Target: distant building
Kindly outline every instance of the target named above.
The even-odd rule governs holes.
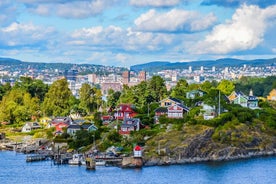
[[[175,71],[172,75],[171,80],[174,82],[176,82],[178,79],[177,71],[176,73]]]
[[[215,72],[216,71],[216,67],[214,65],[212,68],[212,72]]]
[[[122,74],[122,83],[124,84],[128,84],[130,81],[130,71],[124,71]]]
[[[77,76],[78,72],[77,70],[65,70],[64,75],[67,80],[76,81]]]
[[[108,94],[108,90],[111,89],[113,89],[116,93],[116,91],[120,91],[122,90],[122,86],[121,83],[117,82],[104,82],[106,83],[101,83],[101,91],[103,95],[107,95]]]
[[[204,70],[204,67],[202,66],[201,65],[200,70],[203,74]]]
[[[95,74],[88,74],[88,82],[90,82],[95,84],[97,80],[97,75]]]
[[[198,83],[202,82],[203,80],[204,82],[204,77],[199,75],[195,75],[197,76],[194,76],[194,81]]]
[[[138,75],[139,82],[146,81],[146,72],[144,71],[140,71]]]

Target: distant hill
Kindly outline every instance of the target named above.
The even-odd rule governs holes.
[[[228,58],[222,58],[224,59],[212,60],[199,61],[183,62],[177,62],[173,63],[165,61],[164,62],[160,61],[156,61],[143,64],[135,65],[130,67],[130,69],[137,72],[143,70],[149,72],[157,72],[161,70],[169,69],[173,70],[174,69],[188,69],[189,66],[196,67],[204,66],[205,67],[213,67],[211,66],[220,67],[229,67],[240,66],[245,64],[253,66],[275,65],[276,65],[276,58],[268,59],[245,60],[244,60]]]
[[[21,64],[22,62],[22,61],[10,58],[0,58],[0,63],[1,65],[16,64]]]

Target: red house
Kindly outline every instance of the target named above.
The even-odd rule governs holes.
[[[117,107],[117,111],[115,111],[114,115],[115,119],[122,120],[124,120],[126,118],[131,118],[136,117],[134,116],[138,114],[134,111],[134,106],[129,104],[120,104],[118,108]]]
[[[181,104],[174,104],[176,105],[172,105],[168,107],[168,113],[167,117],[170,118],[183,118],[183,114],[189,112],[189,108]]]

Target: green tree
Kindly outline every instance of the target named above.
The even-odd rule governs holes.
[[[167,91],[164,79],[163,79],[159,76],[153,76],[149,82],[149,87],[147,88],[151,91],[152,97],[153,97],[155,102],[159,102],[159,101],[167,96]]]
[[[35,97],[33,99],[31,96],[28,92],[17,89],[12,89],[8,94],[4,96],[0,104],[0,120],[3,121],[7,121],[11,123],[17,123],[27,121],[31,119],[34,115],[35,117],[39,116],[39,99]]]
[[[11,86],[10,83],[5,83],[4,85],[0,85],[0,100],[2,100],[2,97],[11,90]]]
[[[188,91],[189,84],[188,83],[185,79],[180,79],[177,83],[175,87],[172,90],[171,96],[175,98],[177,98],[181,100],[185,100],[187,91]]]
[[[18,88],[26,91],[31,94],[32,97],[37,97],[40,101],[41,102],[43,101],[46,93],[47,93],[48,89],[48,85],[44,84],[42,80],[33,79],[29,77],[20,77],[20,80],[16,82],[14,88]]]
[[[235,87],[234,83],[228,80],[222,80],[219,84],[217,88],[218,89],[223,93],[226,95],[230,95],[235,89]]]
[[[203,82],[200,86],[200,88],[204,91],[208,93],[211,89],[215,88],[215,86],[213,86],[213,85],[210,81],[207,81]]]
[[[49,90],[46,94],[45,98],[42,105],[42,109],[45,114],[45,115],[64,116],[69,114],[72,107],[70,105],[70,100],[72,97],[73,96],[72,93],[68,87],[68,82],[65,80],[67,79],[61,79],[56,81],[50,86]]]
[[[79,103],[80,109],[82,109],[88,114],[95,111],[96,110],[101,106],[102,100],[102,95],[100,90],[95,87],[91,87],[89,84],[85,83],[86,84],[83,84],[80,90],[80,105]]]
[[[121,92],[117,91],[116,92],[112,89],[110,89],[108,90],[107,103],[108,107],[112,108],[113,109],[115,108],[118,101],[121,95]]]

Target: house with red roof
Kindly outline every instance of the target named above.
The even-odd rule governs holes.
[[[126,118],[133,118],[138,114],[134,111],[135,107],[133,105],[127,104],[120,104],[117,108],[117,110],[115,110],[114,115],[115,119],[122,120],[124,120]]]

